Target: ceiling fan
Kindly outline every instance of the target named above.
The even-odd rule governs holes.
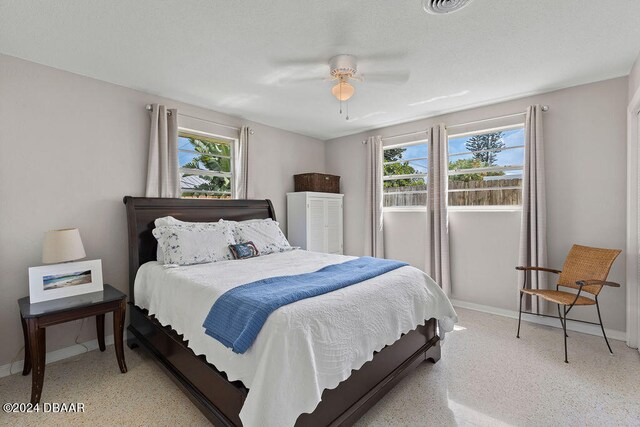
[[[454,12],[463,8],[467,6],[473,0],[423,0],[423,9],[427,12],[433,14],[445,14]]]
[[[355,55],[349,54],[341,54],[331,57],[328,62],[329,70],[329,75],[325,78],[312,76],[302,77],[297,76],[289,79],[284,79],[285,82],[303,82],[314,81],[335,82],[331,89],[332,94],[340,103],[340,112],[342,115],[342,103],[346,101],[346,119],[349,120],[348,107],[348,100],[352,98],[355,93],[355,88],[351,82],[367,83],[400,84],[404,83],[409,79],[410,73],[407,71],[399,71],[387,73],[367,73],[366,75],[359,72],[358,67],[358,59]],[[376,60],[395,59],[400,55],[382,55],[370,55],[363,58],[365,62],[369,60]],[[316,60],[302,60],[298,61],[286,61],[290,65],[316,65],[320,62]]]
[[[344,54],[340,55],[337,55],[329,59],[330,76],[324,81],[337,81],[336,85],[332,87],[331,92],[339,101],[346,101],[350,99],[355,92],[355,88],[349,83],[350,80],[354,80],[362,83],[364,80],[363,76],[357,74],[357,59],[354,55]]]

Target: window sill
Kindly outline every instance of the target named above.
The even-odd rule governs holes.
[[[450,212],[522,212],[522,206],[457,206],[455,207],[449,207]]]
[[[522,212],[522,206],[459,206],[457,207],[450,207],[449,212]],[[409,213],[422,212],[426,212],[426,207],[387,207],[383,208],[383,212],[390,212],[394,213],[401,212]]]
[[[383,212],[408,212],[406,213],[413,212],[426,212],[426,207],[422,206],[416,206],[412,207],[385,207],[383,208]]]

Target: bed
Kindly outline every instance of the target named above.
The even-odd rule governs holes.
[[[162,267],[155,263],[157,243],[151,232],[156,218],[170,216],[184,221],[209,222],[221,219],[238,221],[269,218],[276,220],[273,207],[269,200],[204,200],[137,198],[127,196],[123,199],[127,209],[130,271],[130,322],[127,341],[130,348],[139,346],[148,351],[166,372],[214,425],[242,426],[241,413],[246,402],[244,420],[248,405],[256,405],[259,390],[267,389],[249,376],[243,381],[224,357],[216,359],[215,350],[208,351],[202,346],[214,346],[214,340],[204,341],[181,322],[181,318],[160,309],[151,296],[160,297],[159,291],[154,294],[154,289],[168,289],[160,284],[163,279]],[[370,408],[404,376],[424,360],[436,362],[440,359],[440,342],[437,332],[437,320],[431,318],[378,350],[364,364],[360,363],[339,382],[326,389],[321,388],[321,401],[295,419],[295,426],[351,425]],[[271,255],[243,265],[248,270],[259,271],[269,264],[294,265],[304,258],[323,266],[336,261],[329,256],[314,254],[292,253]],[[234,264],[178,269],[173,272],[176,281],[182,279],[181,290],[190,285],[189,275],[207,277],[213,274],[222,277],[227,269],[230,277],[242,275],[238,261],[227,261]],[[286,379],[299,374],[295,368],[288,372],[278,365],[278,359],[264,358],[259,352],[262,372],[277,371]],[[287,406],[283,398],[291,398],[291,406],[301,405],[284,385],[269,380],[269,395],[281,394],[279,403]],[[454,313],[447,301],[437,317],[443,317],[443,313]],[[264,345],[258,343],[259,337],[254,345],[258,348],[269,347],[269,341]],[[300,301],[289,306],[302,310]],[[191,312],[198,313],[198,305],[194,302]],[[306,300],[315,300],[316,306],[323,296]],[[218,367],[208,362],[215,359]],[[134,286],[138,274],[138,289]],[[255,410],[252,424],[256,424]],[[267,334],[266,328],[260,335]]]

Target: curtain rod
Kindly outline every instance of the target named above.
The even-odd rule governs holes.
[[[525,115],[527,111],[523,112],[517,113],[484,119],[457,124],[445,127],[448,129],[465,126],[484,122],[489,121],[503,119]],[[540,107],[542,111],[545,112],[549,110],[549,106],[544,105]]]
[[[240,128],[220,123],[204,119],[197,117],[184,114],[180,113],[177,115],[190,118],[213,124],[218,126],[230,129],[239,131],[241,129]],[[147,104],[145,108],[148,112],[153,110],[153,106],[151,104]],[[254,135],[254,133],[253,129],[250,129],[250,134]],[[170,110],[167,114],[171,114]]]
[[[380,138],[384,141],[387,140],[400,138],[410,136],[421,134],[427,132],[427,130],[421,130],[423,131],[419,131],[408,133],[403,134],[387,137]]]
[[[421,134],[427,132],[427,130],[423,130],[421,131],[412,132],[388,137],[385,137],[381,138],[382,141],[410,136]],[[368,140],[364,140],[363,139],[362,144],[366,144]]]
[[[517,113],[506,115],[485,119],[477,120],[464,123],[456,124],[450,126],[446,126],[447,129],[455,128],[488,121],[503,119],[508,118],[515,117],[526,114],[526,112]],[[383,141],[393,139],[415,135],[428,132],[425,129],[424,131],[420,131],[408,133],[382,138]],[[549,110],[549,105],[542,105],[540,109],[544,112]],[[366,144],[368,140],[363,140],[361,144]]]

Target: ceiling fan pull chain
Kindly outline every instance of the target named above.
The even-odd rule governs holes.
[[[348,122],[349,118],[349,102],[347,99],[346,104],[346,119]]]

